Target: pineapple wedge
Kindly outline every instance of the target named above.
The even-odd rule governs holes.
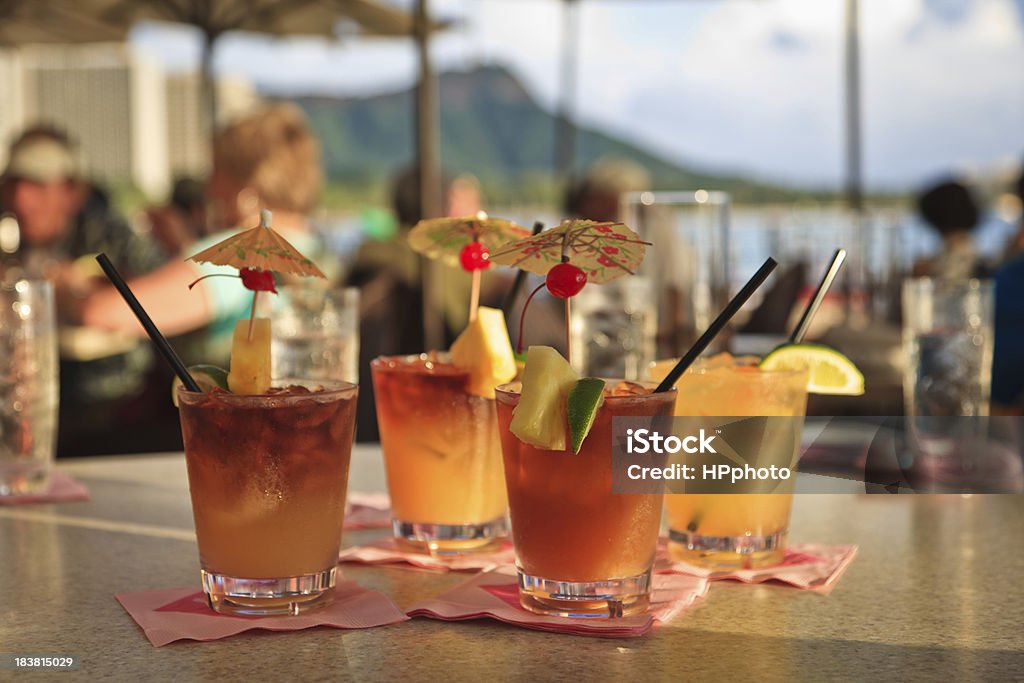
[[[522,380],[522,388],[519,402],[513,412],[510,431],[522,441],[537,448],[547,450],[567,450],[567,397],[579,378],[569,364],[555,349],[545,346],[532,346],[528,348]]]
[[[471,370],[467,390],[470,394],[493,399],[495,395],[494,390],[496,386],[510,381],[516,376],[517,369],[502,310],[480,306],[477,316],[458,337],[450,348],[452,362],[456,365]]]
[[[247,319],[238,321],[234,331],[228,379],[230,391],[237,394],[266,394],[271,387],[271,320],[263,318],[253,320],[252,338],[248,338],[250,321]]]

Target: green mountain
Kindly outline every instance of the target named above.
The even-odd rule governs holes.
[[[481,66],[465,72],[448,72],[439,76],[439,90],[442,164],[448,169],[477,175],[491,201],[557,201],[558,191],[552,170],[556,123],[554,115],[542,107],[509,71],[499,66]],[[414,140],[413,93],[411,89],[363,98],[293,97],[305,111],[323,143],[329,179],[356,192],[378,193],[395,170],[412,162]],[[737,200],[781,200],[807,195],[789,188],[775,187],[737,176],[716,175],[680,166],[638,146],[593,129],[580,128],[576,145],[577,169],[583,169],[602,156],[613,155],[634,160],[650,171],[655,189],[693,189],[705,187],[730,191]]]

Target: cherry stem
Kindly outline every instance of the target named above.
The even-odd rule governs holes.
[[[242,279],[240,275],[232,275],[228,273],[212,273],[200,277],[188,285],[188,289],[192,289],[193,287],[201,281],[211,277],[229,277]]]
[[[471,289],[470,298],[469,321],[472,322],[476,320],[478,313],[482,273],[482,269],[474,269],[471,274]]]
[[[519,324],[519,332],[517,346],[517,354],[522,354],[523,348],[523,344],[524,322],[527,309],[535,295],[545,287],[547,283],[541,283],[538,287],[533,290],[528,297],[522,309]]]

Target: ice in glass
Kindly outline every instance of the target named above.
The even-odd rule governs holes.
[[[675,559],[708,566],[739,567],[767,566],[781,561],[785,547],[792,500],[792,481],[780,483],[789,488],[788,492],[765,494],[748,493],[698,494],[675,493],[666,496],[671,555]],[[806,413],[808,370],[798,369],[765,371],[757,367],[757,358],[734,358],[728,354],[721,354],[710,359],[696,362],[676,383],[677,394],[675,412],[676,416],[791,416],[799,419],[799,424],[776,422],[768,425],[799,431]],[[775,463],[786,467],[795,460],[797,453],[763,454],[758,457],[758,463]],[[659,361],[650,369],[651,379],[662,379],[677,362]]]
[[[336,563],[340,546],[354,425],[357,386],[347,383],[288,381],[262,395],[233,394],[219,389],[204,394],[178,389],[180,415],[204,588],[212,607],[219,612],[256,615],[301,613],[326,603],[335,582]]]

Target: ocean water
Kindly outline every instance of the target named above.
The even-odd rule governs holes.
[[[856,222],[849,212],[835,207],[780,205],[781,206],[731,207],[727,219],[700,217],[698,207],[681,208],[676,219],[681,234],[691,222],[701,222],[718,239],[724,238],[728,248],[728,278],[731,285],[738,288],[770,254],[784,266],[800,262],[808,263],[810,279],[815,280],[828,263],[835,249],[842,247],[849,251],[846,269],[855,280],[883,281],[907,272],[916,260],[936,252],[941,247],[938,236],[912,212],[895,209],[869,210],[862,223]],[[352,258],[366,235],[357,216],[330,216],[318,224],[332,249],[347,260]],[[1016,227],[988,212],[975,232],[975,243],[981,255],[997,263]],[[548,208],[510,207],[492,213],[530,227],[537,219],[549,226],[558,224],[560,217]]]

